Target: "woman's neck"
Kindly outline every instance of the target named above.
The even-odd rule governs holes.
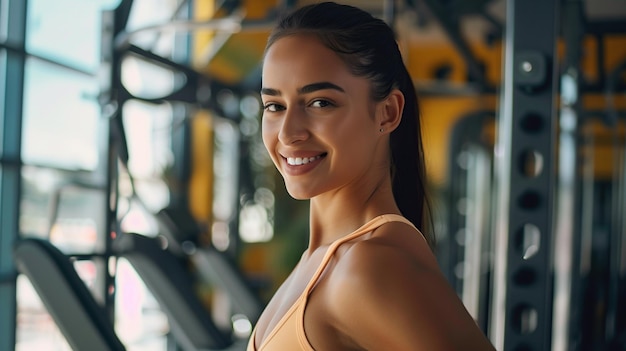
[[[349,234],[376,216],[383,214],[393,213],[401,214],[395,202],[391,188],[391,180],[387,178],[369,187],[347,187],[323,194],[311,199],[310,208],[310,234],[308,251],[312,252],[321,246],[328,245],[340,238]]]

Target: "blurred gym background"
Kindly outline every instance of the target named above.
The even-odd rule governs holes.
[[[260,68],[266,37],[281,12],[316,1],[271,0],[0,0],[0,350],[72,350],[102,339],[103,349],[152,350],[243,349],[258,313],[300,257],[308,237],[308,205],[289,197],[260,140]],[[362,7],[393,26],[420,99],[429,182],[434,208],[436,251],[442,270],[480,326],[500,350],[626,350],[626,0],[354,0],[341,2]]]

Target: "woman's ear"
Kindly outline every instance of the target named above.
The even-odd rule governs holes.
[[[401,120],[405,101],[404,97],[401,91],[397,89],[393,89],[385,99],[379,102],[376,119],[380,133],[389,133],[396,129]]]

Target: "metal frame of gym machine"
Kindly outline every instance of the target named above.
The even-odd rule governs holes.
[[[4,117],[0,122],[1,139],[0,144],[0,259],[0,307],[0,341],[0,350],[12,350],[15,346],[16,308],[16,279],[15,266],[12,260],[12,245],[18,234],[20,203],[21,175],[21,135],[23,86],[24,78],[25,50],[26,1],[5,1],[0,1],[1,8],[5,22],[0,28],[0,63],[0,84],[0,116]],[[8,86],[7,82],[11,82],[12,86]]]
[[[555,171],[550,167],[545,167],[536,175],[519,165],[535,155],[542,157],[544,165],[553,165],[555,147],[554,138],[556,112],[554,102],[556,87],[556,44],[559,1],[525,0],[507,0],[504,63],[504,77],[496,149],[496,178],[497,196],[495,236],[494,295],[490,325],[490,336],[498,350],[550,350],[552,323],[552,266],[553,201],[552,192],[555,181]],[[528,19],[532,19],[532,25],[528,25]]]

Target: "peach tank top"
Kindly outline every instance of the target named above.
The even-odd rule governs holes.
[[[304,314],[308,298],[321,275],[339,246],[362,235],[369,233],[382,225],[391,222],[402,222],[411,226],[422,235],[414,225],[404,217],[393,214],[386,214],[374,218],[362,226],[352,233],[332,243],[329,247],[319,266],[304,290],[300,296],[285,314],[257,350],[255,344],[256,327],[253,331],[247,347],[247,351],[282,351],[287,350],[294,351],[299,350],[314,351],[307,338],[304,329]]]

